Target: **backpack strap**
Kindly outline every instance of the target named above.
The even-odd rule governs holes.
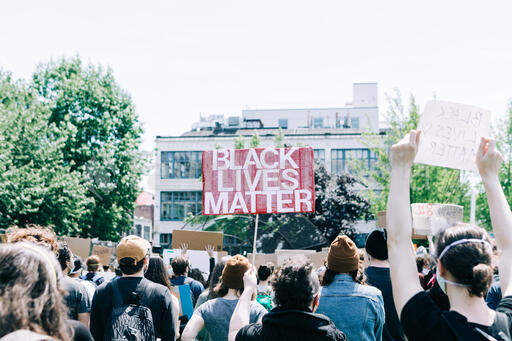
[[[155,285],[150,285],[150,281],[143,277],[138,287],[138,291],[142,293],[143,294],[140,300],[140,305],[144,306],[149,308],[150,299],[153,295],[155,289]]]
[[[114,280],[111,282],[113,294],[113,306],[114,308],[117,307],[124,305],[124,301],[122,297],[122,295],[120,289],[118,285],[118,280]]]
[[[492,334],[492,335],[496,335],[499,341],[511,341],[511,337],[509,327],[509,320],[508,315],[502,312],[496,311],[496,317],[495,321],[492,326],[491,325],[489,329]]]

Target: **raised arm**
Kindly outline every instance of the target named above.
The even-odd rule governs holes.
[[[243,278],[244,282],[244,291],[240,297],[236,307],[231,318],[229,328],[228,341],[236,341],[236,336],[240,329],[249,324],[250,320],[250,304],[253,293],[257,290],[257,282],[256,273],[253,267],[245,273]]]
[[[512,214],[508,203],[502,189],[499,179],[499,172],[503,159],[500,153],[496,149],[495,140],[482,137],[477,155],[477,166],[484,185],[488,201],[492,226],[496,239],[497,244],[502,253],[500,258],[499,269],[500,283],[503,297],[512,295],[512,287],[510,282],[512,273]]]
[[[393,295],[398,315],[400,316],[402,309],[409,299],[422,290],[418,277],[413,248],[411,240],[412,236],[411,214],[410,207],[410,197],[409,193],[410,187],[411,168],[418,149],[420,132],[413,130],[399,142],[392,146],[391,155],[391,164],[392,166],[390,188],[388,199],[387,212],[387,231],[388,253],[393,291]]]

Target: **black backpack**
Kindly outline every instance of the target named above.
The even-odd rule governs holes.
[[[459,341],[510,341],[512,340],[509,328],[509,318],[505,313],[496,311],[496,320],[489,328],[490,335],[478,328],[471,328],[467,321],[463,321],[451,314],[442,314],[446,321],[447,321],[448,325]]]
[[[142,300],[138,300],[137,304],[133,303],[125,304],[120,291],[117,280],[112,280],[113,296],[114,301],[111,316],[105,330],[104,341],[153,341],[156,339],[151,310],[147,306],[149,302],[147,298],[151,297],[153,286],[148,286],[144,277],[139,284],[141,290],[138,291],[144,293]],[[133,297],[138,294],[132,293]]]

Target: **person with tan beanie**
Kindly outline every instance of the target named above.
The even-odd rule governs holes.
[[[230,319],[244,289],[244,283],[243,279],[244,275],[251,267],[247,258],[241,255],[236,255],[227,260],[220,281],[214,290],[217,298],[207,301],[197,308],[182,334],[182,341],[194,340],[199,332],[204,328],[210,333],[210,340],[215,341],[227,340],[228,336]],[[260,322],[263,316],[268,311],[256,301],[254,296],[250,303],[250,319],[251,323]]]
[[[333,321],[337,328],[345,333],[349,341],[381,341],[385,318],[383,298],[380,290],[374,287],[365,284],[359,265],[360,260],[357,245],[348,237],[344,235],[338,237],[331,243],[327,259],[326,270],[322,282],[322,286],[317,313],[326,315]]]

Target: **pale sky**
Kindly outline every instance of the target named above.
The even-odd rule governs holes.
[[[352,82],[378,82],[381,119],[386,109],[385,94],[399,88],[404,98],[413,93],[421,106],[436,93],[438,99],[476,105],[492,110],[494,117],[503,115],[512,96],[512,1],[397,1],[389,0],[359,1],[240,0],[156,1],[39,1],[3,1],[0,13],[0,68],[13,72],[16,77],[29,78],[38,63],[65,56],[80,55],[84,61],[111,67],[118,82],[131,94],[145,128],[144,149],[153,149],[155,135],[178,135],[191,128],[192,123],[199,120],[199,114],[241,115],[241,110],[247,108],[289,108],[342,106],[352,98]]]

